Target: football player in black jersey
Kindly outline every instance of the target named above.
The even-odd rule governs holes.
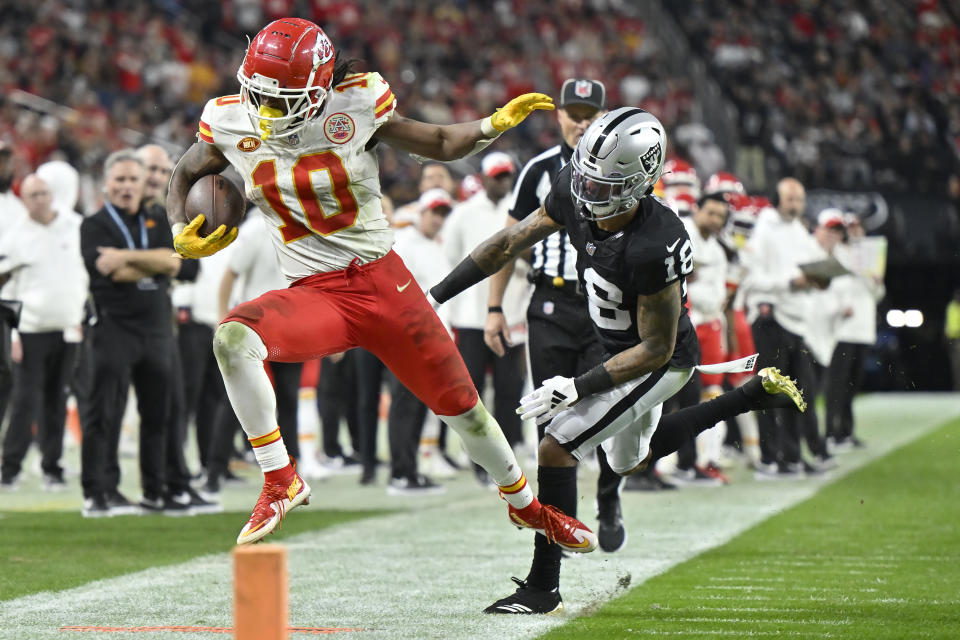
[[[502,230],[480,245],[429,293],[439,304],[497,271],[521,251],[563,227],[578,251],[577,268],[594,325],[608,355],[600,365],[575,378],[555,376],[520,401],[522,417],[548,426],[539,448],[539,499],[571,514],[577,507],[576,465],[587,451],[601,444],[613,469],[622,476],[638,472],[719,421],[753,409],[788,407],[803,411],[806,406],[801,391],[775,368],[765,369],[746,385],[708,402],[661,417],[661,404],[685,385],[699,363],[699,346],[685,307],[685,277],[693,271],[692,245],[683,225],[675,213],[650,192],[663,170],[666,141],[663,125],[645,110],[627,107],[611,111],[593,123],[578,143],[572,159],[558,174],[541,209],[519,223]],[[485,609],[487,613],[550,613],[563,608],[559,591],[560,549],[543,535],[536,535],[533,564],[526,580],[513,579],[520,585],[516,592]]]

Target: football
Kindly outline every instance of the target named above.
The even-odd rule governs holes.
[[[238,188],[229,180],[221,175],[207,175],[196,181],[189,190],[185,203],[185,212],[188,223],[200,214],[204,214],[205,220],[198,232],[199,237],[205,237],[222,225],[226,225],[228,229],[238,226],[242,220],[246,209],[245,198]]]

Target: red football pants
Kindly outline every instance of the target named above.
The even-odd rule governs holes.
[[[235,307],[223,322],[235,321],[250,327],[261,337],[268,351],[268,360],[298,362],[321,357],[359,346],[374,354],[425,404],[438,415],[459,415],[473,408],[477,403],[478,395],[456,346],[400,257],[391,250],[385,257],[366,264],[352,263],[347,269],[313,275],[294,282],[288,289],[272,291]]]
[[[717,364],[725,361],[726,351],[724,344],[724,325],[719,319],[714,321],[698,325],[695,328],[700,346],[702,364]],[[704,386],[718,386],[722,384],[724,374],[714,374],[700,373],[701,381]]]

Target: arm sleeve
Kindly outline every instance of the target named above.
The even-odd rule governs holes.
[[[548,216],[555,222],[563,226],[567,224],[560,201],[561,198],[570,198],[569,187],[569,168],[560,171],[552,183],[550,191],[544,200],[543,206]]]

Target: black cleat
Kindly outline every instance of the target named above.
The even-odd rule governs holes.
[[[626,477],[623,484],[624,489],[630,491],[653,491],[676,490],[678,485],[665,481],[658,473],[648,474],[638,473]]]
[[[618,492],[612,492],[612,494],[598,499],[598,526],[597,533],[599,546],[603,551],[611,553],[619,550],[624,546],[627,538],[626,530],[622,518],[620,499]]]
[[[563,604],[558,588],[548,591],[528,585],[526,581],[513,577],[512,579],[519,587],[513,594],[497,601],[485,609],[482,613],[493,614],[521,614],[525,615],[538,614],[554,614],[562,612]]]
[[[757,375],[741,387],[744,393],[753,405],[753,409],[760,410],[786,408],[804,412],[807,407],[802,390],[797,387],[795,382],[788,377],[780,373],[779,369],[772,367],[767,367],[759,371]]]

